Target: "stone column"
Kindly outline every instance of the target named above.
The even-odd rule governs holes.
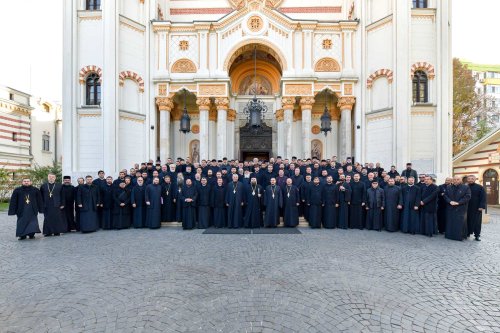
[[[183,157],[187,156],[185,152],[181,149],[185,147],[185,135],[180,133],[180,120],[182,116],[181,110],[177,109],[172,109],[171,113],[173,124],[172,138],[173,142],[173,158]]]
[[[278,140],[277,150],[277,154],[282,156],[285,154],[284,141],[283,139],[284,135],[283,136],[284,130],[283,131],[284,110],[282,109],[278,109],[275,114],[277,123],[277,136]]]
[[[199,124],[200,130],[199,134],[200,148],[200,162],[208,159],[209,149],[209,119],[210,99],[207,97],[203,97],[199,98],[198,97],[196,102],[199,108]]]
[[[208,152],[209,159],[211,159],[215,158],[217,149],[217,134],[216,136],[217,130],[217,110],[215,106],[216,105],[211,105],[209,112],[209,134],[210,132],[209,139],[209,154]]]
[[[287,96],[282,98],[282,105],[284,113],[284,154],[283,158],[287,158],[291,159],[292,155],[292,132],[293,110],[295,101],[295,97]]]
[[[300,101],[301,108],[302,112],[302,140],[303,148],[302,150],[303,154],[302,158],[311,158],[311,136],[312,114],[312,107],[315,102],[314,97],[303,97]]]
[[[227,157],[227,111],[229,104],[229,99],[225,97],[220,98],[215,98],[215,103],[217,110],[217,159],[220,160],[225,157]]]
[[[344,160],[348,157],[352,157],[352,112],[353,106],[355,102],[355,97],[340,97],[338,101],[338,106],[341,112],[340,125],[340,136],[341,140],[340,147],[340,160]]]
[[[223,156],[223,157],[227,157],[229,159],[240,158],[240,156],[235,156],[235,147],[236,143],[235,132],[235,125],[236,117],[237,115],[235,110],[231,109],[227,110],[227,126],[226,130],[227,136],[226,150],[227,156]]]
[[[171,157],[170,154],[170,113],[173,107],[173,102],[171,98],[167,97],[156,97],[156,104],[160,113],[160,123],[159,127],[160,135],[160,159],[165,162],[167,158]]]

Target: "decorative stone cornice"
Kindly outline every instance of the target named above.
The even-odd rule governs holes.
[[[289,96],[284,96],[282,99],[282,105],[283,109],[293,109],[294,107],[295,101],[295,97]]]
[[[157,105],[159,110],[162,111],[166,111],[170,112],[173,108],[173,102],[171,98],[167,97],[156,97],[156,105]]]
[[[214,102],[217,110],[227,110],[229,106],[229,99],[225,97],[219,97],[215,98]]]
[[[199,97],[198,99],[197,97],[196,104],[197,104],[200,111],[203,110],[207,111],[210,109],[210,105],[211,103],[210,98],[206,97]]]
[[[8,110],[11,112],[24,116],[30,116],[31,112],[32,109],[33,111],[33,107],[20,105],[16,102],[6,101],[0,101],[0,110],[3,109]]]
[[[302,97],[300,100],[301,109],[304,110],[311,110],[314,103],[315,103],[315,99],[312,97]]]
[[[276,109],[275,117],[276,115],[276,120],[279,122],[284,120],[284,110],[282,109],[278,109],[277,111]]]
[[[352,110],[354,103],[355,105],[356,98],[352,96],[343,96],[341,97],[340,97],[337,104],[340,109],[343,110],[347,109]]]
[[[228,109],[227,114],[227,120],[230,121],[235,121],[236,117],[236,115],[237,115],[235,110],[233,109]]]

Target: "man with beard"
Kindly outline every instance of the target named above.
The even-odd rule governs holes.
[[[180,193],[178,199],[178,205],[182,205],[181,211],[182,213],[182,225],[184,230],[190,230],[194,228],[196,223],[196,209],[197,191],[195,187],[194,187],[190,178],[185,179],[185,185],[180,189]]]
[[[105,174],[103,170],[99,170],[98,173],[98,178],[97,178],[93,180],[93,184],[98,188],[100,196],[100,197],[104,196],[102,192],[106,183]],[[97,211],[99,222],[99,227],[102,228],[103,222],[103,209],[102,207],[98,207]]]
[[[62,209],[64,209],[64,203],[65,199],[62,190],[62,186],[60,183],[56,183],[56,175],[52,173],[49,173],[47,182],[41,185],[40,190],[42,201],[44,216],[43,232],[44,236],[58,236],[62,233],[67,232],[67,227],[63,220],[62,213]]]
[[[197,193],[198,225],[198,229],[204,229],[208,228],[211,224],[211,215],[210,196],[211,188],[208,184],[207,178],[202,176],[201,181],[201,185],[197,189],[198,193]]]
[[[338,202],[339,206],[338,211],[339,214],[338,219],[338,227],[342,229],[347,229],[349,225],[349,206],[351,198],[351,188],[349,184],[345,180],[345,175],[341,175],[338,184],[337,182],[338,198]],[[338,169],[341,170],[343,169]]]
[[[226,222],[227,214],[225,202],[226,192],[225,194],[226,188],[223,179],[220,177],[218,177],[216,186],[214,186],[211,195],[211,205],[213,209],[213,220],[215,228],[222,228],[226,227]]]
[[[95,232],[98,228],[98,222],[97,209],[100,205],[100,196],[98,188],[92,184],[92,176],[88,175],[86,178],[86,183],[79,186],[77,191],[76,202],[80,212],[80,230],[84,233]]]
[[[378,182],[372,182],[370,187],[367,191],[366,200],[367,198],[366,211],[367,209],[366,220],[366,228],[369,230],[375,230],[380,232],[383,227],[383,213],[385,205],[385,193],[383,189],[379,187]]]
[[[307,176],[306,174],[304,181],[301,186],[299,190],[300,190],[300,195],[303,211],[304,220],[309,221],[309,207],[308,202],[309,188],[314,184],[312,181],[312,177],[309,173]]]
[[[453,177],[453,181],[451,185],[448,185],[444,198],[448,205],[445,237],[449,239],[461,241],[466,238],[467,230],[467,209],[468,203],[471,198],[471,191],[469,186],[463,184],[461,176],[457,175]]]
[[[146,215],[145,192],[146,188],[144,185],[144,181],[142,176],[136,179],[137,184],[131,191],[131,196],[132,212],[133,210],[132,217],[132,221],[134,228],[143,228],[146,223]]]
[[[280,214],[280,210],[283,204],[282,193],[280,187],[276,183],[276,178],[270,178],[270,185],[267,186],[264,195],[264,204],[265,208],[264,227],[275,227],[279,224]]]
[[[433,183],[433,179],[429,176],[425,174],[424,181],[424,185],[421,185],[421,203],[420,201],[421,209],[420,213],[421,223],[421,233],[430,237],[432,237],[432,235],[437,233],[437,203],[439,191],[438,187]]]
[[[420,232],[419,207],[421,199],[421,195],[420,188],[414,184],[416,178],[412,177],[408,177],[408,185],[402,188],[403,206],[401,216],[401,231],[404,233],[409,233],[414,234]]]
[[[294,227],[298,226],[299,222],[299,212],[298,208],[300,205],[300,194],[298,189],[293,183],[292,178],[287,178],[286,183],[285,190],[283,194],[284,196],[283,200],[284,220],[284,227]]]
[[[172,181],[171,176],[167,175],[164,178],[164,182],[162,185],[162,203],[161,216],[161,220],[165,222],[171,222],[175,221],[176,215],[175,201],[177,194],[176,185]]]
[[[146,186],[145,193],[145,200],[147,209],[146,216],[146,222],[145,226],[151,229],[157,229],[161,227],[161,204],[162,188],[159,182],[159,177],[153,177],[153,183]]]
[[[75,221],[75,187],[71,183],[71,176],[64,176],[63,179],[62,191],[62,195],[64,198],[62,214],[64,223],[68,232],[73,231],[78,231]]]
[[[338,202],[338,191],[337,186],[333,182],[333,178],[330,174],[326,178],[326,183],[323,187],[322,192],[322,196],[324,204],[322,211],[322,223],[324,228],[332,229],[337,227],[337,209],[339,205]]]
[[[483,187],[476,183],[476,178],[473,174],[467,177],[467,181],[471,192],[471,198],[468,204],[467,217],[467,238],[474,233],[475,241],[480,241],[480,236],[482,220],[482,211],[486,209],[486,193]]]
[[[22,181],[22,186],[16,188],[12,193],[9,205],[8,215],[17,215],[16,237],[19,237],[19,240],[24,240],[27,236],[31,239],[35,239],[35,233],[40,233],[37,216],[44,211],[42,209],[43,206],[40,192],[37,188],[33,187],[30,179],[25,177]]]
[[[103,210],[103,224],[102,228],[105,230],[109,230],[113,228],[113,209],[114,203],[113,194],[114,188],[113,183],[113,179],[110,175],[106,179],[106,183],[102,189],[101,206]]]
[[[395,185],[395,179],[391,177],[388,181],[388,184],[384,190],[385,198],[384,220],[385,224],[385,229],[390,232],[394,232],[399,230],[399,214],[402,207],[402,195],[401,188]]]
[[[360,175],[355,173],[353,177],[354,181],[350,183],[351,190],[350,213],[350,228],[354,229],[355,228],[359,229],[363,229],[364,225],[363,220],[363,212],[366,201],[366,188],[365,184],[360,181]]]
[[[130,189],[127,187],[125,182],[121,182],[118,187],[114,189],[113,194],[114,205],[113,216],[113,227],[118,230],[122,229],[126,229],[130,227],[131,223],[130,198]]]
[[[263,187],[257,183],[257,177],[254,173],[250,180],[250,184],[247,186],[246,191],[247,204],[246,206],[244,218],[244,224],[245,228],[257,228],[261,227],[263,223],[261,207],[262,203],[262,199],[264,192]]]
[[[244,185],[238,181],[239,177],[238,174],[232,174],[232,182],[227,185],[226,192],[226,203],[228,214],[227,222],[229,228],[240,228],[243,224],[243,208],[245,201],[245,196]]]
[[[439,185],[438,190],[439,188],[438,201],[438,209],[437,213],[438,225],[438,230],[440,234],[444,234],[444,233],[446,229],[446,212],[448,208],[448,205],[444,199],[444,196],[446,192],[447,187],[452,183],[452,178],[448,177],[447,177],[444,184]]]
[[[307,205],[309,209],[309,224],[311,228],[321,228],[321,216],[323,204],[322,193],[322,188],[320,184],[320,180],[319,177],[314,177],[313,184],[309,189],[307,196]]]

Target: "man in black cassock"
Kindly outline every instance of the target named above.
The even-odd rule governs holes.
[[[300,194],[298,189],[293,183],[292,178],[288,178],[286,181],[286,185],[283,193],[284,197],[283,199],[284,221],[284,227],[294,227],[298,226],[299,222],[299,214],[300,198]]]
[[[414,184],[416,179],[413,177],[409,177],[407,186],[403,187],[402,192],[403,202],[403,206],[401,214],[401,231],[404,233],[409,233],[414,234],[420,232],[419,207],[420,206],[421,196],[420,188]]]
[[[106,183],[100,192],[102,194],[101,201],[101,206],[103,210],[103,224],[102,228],[105,230],[109,230],[113,228],[113,211],[114,203],[113,192],[114,190],[113,179],[110,175],[106,179]]]
[[[226,187],[223,178],[217,178],[216,183],[212,190],[211,195],[211,204],[213,211],[213,223],[216,228],[222,228],[226,227],[226,223],[227,215],[225,200],[226,196]]]
[[[162,203],[161,218],[163,222],[172,222],[176,220],[176,214],[175,201],[177,194],[177,188],[170,175],[166,175],[164,178],[164,182],[162,185]]]
[[[372,182],[371,187],[367,190],[366,199],[366,228],[369,230],[375,230],[380,232],[383,227],[383,215],[385,204],[385,193],[383,189],[379,187],[378,182]]]
[[[349,205],[351,198],[351,188],[349,184],[345,180],[345,175],[340,175],[339,180],[336,185],[338,193],[338,205],[339,203],[338,212],[338,227],[342,229],[347,229],[349,225]]]
[[[399,215],[402,208],[402,192],[400,187],[395,185],[395,179],[391,177],[388,181],[388,185],[384,188],[385,200],[384,219],[385,229],[390,232],[394,232],[399,230]]]
[[[62,210],[64,209],[64,205],[65,199],[62,190],[62,186],[60,183],[56,183],[56,175],[52,173],[49,173],[47,182],[41,185],[40,190],[42,198],[44,217],[43,232],[44,236],[58,236],[62,233],[67,232],[67,226],[64,222],[62,214]]]
[[[226,188],[226,203],[228,215],[227,220],[228,228],[239,228],[243,226],[243,208],[245,201],[245,191],[243,183],[238,181],[239,177],[237,174],[232,174],[232,182],[229,183]]]
[[[320,181],[319,177],[314,177],[313,184],[309,189],[307,196],[307,205],[309,209],[309,224],[311,228],[321,228],[321,218],[323,205],[322,192],[322,186],[320,185]]]
[[[141,228],[145,227],[146,223],[146,211],[147,209],[145,199],[145,194],[146,186],[144,186],[144,181],[141,175],[136,180],[136,186],[132,189],[131,194],[132,216],[132,220],[134,228]]]
[[[196,223],[196,209],[197,191],[195,187],[193,186],[191,178],[187,178],[184,185],[181,189],[178,198],[178,205],[182,205],[181,211],[182,213],[182,225],[184,230],[190,230],[194,228]]]
[[[37,216],[38,214],[43,212],[42,198],[39,190],[32,186],[31,180],[25,177],[22,181],[22,186],[16,188],[12,193],[9,205],[8,215],[17,215],[16,237],[19,237],[19,240],[24,240],[27,236],[31,239],[35,239],[35,233],[40,233]]]
[[[85,185],[85,179],[82,177],[78,177],[77,180],[77,185],[75,186],[75,190],[74,194],[75,198],[75,219],[76,229],[77,231],[81,231],[80,224],[80,208],[77,203],[77,194],[81,187]]]
[[[282,194],[280,187],[276,183],[276,178],[270,178],[270,185],[267,186],[264,195],[264,204],[265,208],[264,225],[266,227],[275,227],[279,224],[280,214],[280,210],[283,205],[283,201]]]
[[[360,181],[360,175],[356,173],[353,177],[353,181],[350,184],[351,191],[350,212],[349,216],[350,222],[350,228],[363,229],[364,225],[363,218],[363,212],[366,201],[366,187],[364,183]]]
[[[76,195],[75,187],[71,183],[71,176],[64,176],[63,179],[62,191],[64,199],[63,205],[64,207],[62,211],[63,221],[67,229],[67,232],[74,231],[78,231],[75,221],[75,193]]]
[[[437,216],[438,222],[438,230],[440,234],[444,234],[446,229],[446,214],[448,207],[448,205],[444,199],[444,197],[447,187],[452,183],[452,179],[451,177],[447,177],[444,184],[439,185],[438,206]]]
[[[333,182],[333,178],[330,174],[326,178],[326,183],[322,189],[322,196],[324,205],[322,209],[322,224],[324,228],[332,229],[336,227],[338,222],[337,215],[337,208],[339,207],[338,200],[338,190],[337,186]]]
[[[128,229],[131,224],[131,213],[130,196],[131,198],[130,188],[127,187],[125,182],[122,182],[114,189],[113,194],[114,205],[113,212],[113,227],[118,230],[123,229]]]
[[[421,193],[421,206],[420,210],[421,228],[421,233],[430,237],[438,232],[437,229],[437,203],[439,191],[438,187],[433,183],[433,178],[427,175],[424,178],[424,185],[420,185]]]
[[[211,188],[208,184],[208,181],[206,177],[201,177],[201,185],[197,189],[198,192],[197,195],[198,223],[198,229],[204,229],[208,228],[211,224],[211,209],[210,202]]]
[[[447,188],[444,198],[448,205],[445,238],[461,241],[467,237],[467,209],[468,203],[471,198],[471,191],[469,186],[463,184],[461,176],[457,175],[453,177],[453,182]]]
[[[145,191],[145,200],[147,209],[146,216],[146,227],[152,229],[156,229],[161,227],[161,204],[162,188],[159,182],[159,178],[154,176],[152,184],[147,185]]]
[[[480,237],[482,220],[482,213],[486,208],[486,193],[483,187],[476,183],[476,177],[473,175],[471,175],[466,178],[471,192],[471,198],[468,204],[467,217],[467,238],[474,233],[475,241],[480,241]]]
[[[92,176],[86,176],[86,183],[78,187],[76,199],[76,203],[79,209],[80,215],[80,230],[84,233],[93,232],[98,229],[98,222],[97,209],[100,205],[100,200],[99,191],[97,187],[92,184]]]
[[[98,172],[98,176],[97,178],[93,180],[93,184],[98,187],[100,194],[99,192],[100,197],[104,196],[102,192],[105,185],[106,185],[106,181],[105,174],[103,170],[99,170]],[[102,228],[103,222],[103,207],[99,206],[97,210],[98,217],[99,221],[99,227]]]
[[[306,175],[299,189],[300,191],[301,204],[303,212],[304,219],[309,222],[309,207],[307,203],[308,202],[308,198],[309,190],[310,186],[313,186],[312,176],[310,175]]]
[[[263,199],[264,191],[261,185],[259,185],[257,181],[257,177],[254,173],[250,179],[250,183],[246,189],[246,203],[247,203],[245,211],[244,220],[244,224],[245,228],[258,228],[262,226],[263,222],[262,213],[261,208]]]

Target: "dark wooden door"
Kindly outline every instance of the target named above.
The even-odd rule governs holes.
[[[499,205],[499,188],[498,171],[491,169],[489,169],[484,172],[483,177],[483,185],[485,189],[487,196],[487,201],[488,205]]]

